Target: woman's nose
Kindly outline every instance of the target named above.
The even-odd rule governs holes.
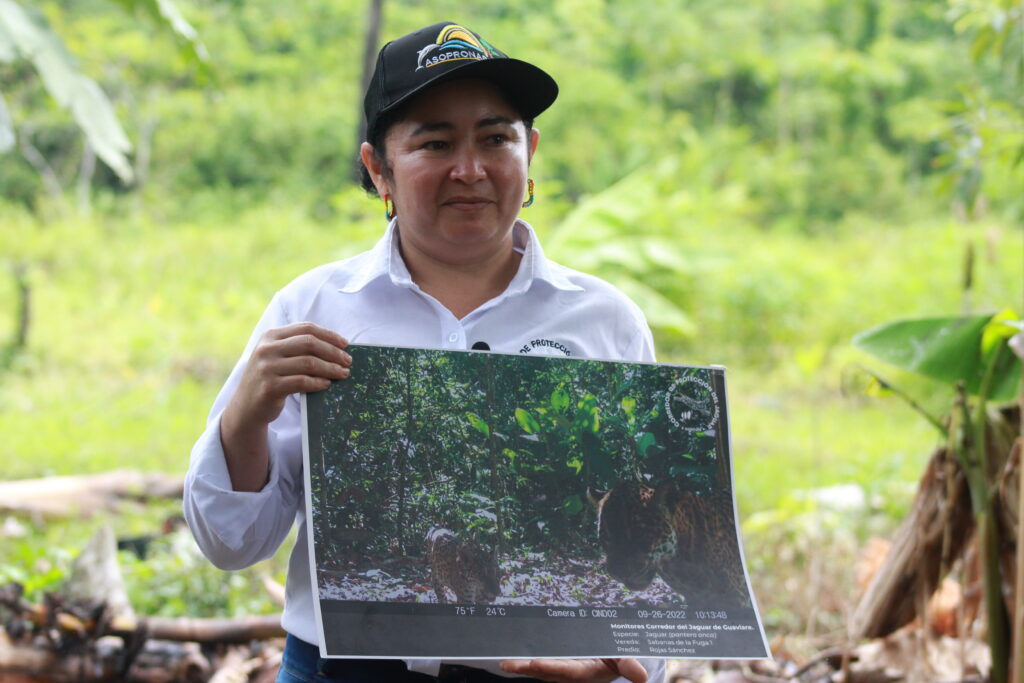
[[[475,150],[469,148],[460,150],[455,154],[454,163],[451,173],[451,178],[468,183],[472,183],[484,178],[486,174],[482,160]]]

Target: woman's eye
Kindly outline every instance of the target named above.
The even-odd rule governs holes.
[[[442,151],[447,148],[447,144],[445,141],[437,140],[432,140],[424,143],[424,149],[432,151]]]

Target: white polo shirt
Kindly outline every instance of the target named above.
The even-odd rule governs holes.
[[[399,253],[399,231],[396,219],[371,251],[308,271],[278,292],[265,310],[242,355],[216,399],[205,430],[193,448],[184,490],[184,515],[201,550],[219,569],[240,569],[273,556],[296,522],[298,526],[297,542],[290,556],[282,627],[308,643],[318,644],[308,560],[299,395],[290,395],[280,416],[269,427],[270,474],[268,482],[259,493],[233,491],[219,435],[220,416],[238,385],[253,348],[265,330],[307,320],[343,335],[349,342],[437,349],[465,350],[482,341],[493,351],[609,360],[654,361],[652,335],[638,306],[605,281],[546,260],[531,226],[518,220],[513,231],[514,248],[522,254],[519,269],[505,291],[460,319],[414,283]],[[408,660],[410,669],[436,675],[440,660]],[[653,680],[662,680],[663,660],[643,660]],[[476,660],[463,663],[499,673],[497,662]]]

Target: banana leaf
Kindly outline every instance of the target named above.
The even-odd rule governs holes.
[[[900,368],[918,373],[952,386],[962,380],[968,393],[977,394],[981,386],[985,371],[992,354],[1001,351],[989,398],[999,401],[1010,400],[1015,396],[1021,378],[1021,363],[1015,355],[1001,348],[1015,331],[1013,327],[1003,324],[1007,315],[990,315],[899,320],[884,324],[859,334],[853,338],[854,346]]]

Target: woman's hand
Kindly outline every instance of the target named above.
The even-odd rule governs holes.
[[[648,677],[645,668],[635,659],[631,658],[609,659],[560,659],[504,660],[500,666],[506,672],[526,675],[555,683],[608,683],[621,676],[634,683],[645,683]]]
[[[293,393],[321,391],[330,386],[331,380],[348,378],[352,358],[344,349],[348,342],[337,333],[308,322],[303,322],[266,330],[253,350],[239,384],[221,417],[221,439],[233,487],[237,491],[258,491],[266,484],[269,471],[269,460],[267,450],[267,427],[283,410],[287,397]]]

